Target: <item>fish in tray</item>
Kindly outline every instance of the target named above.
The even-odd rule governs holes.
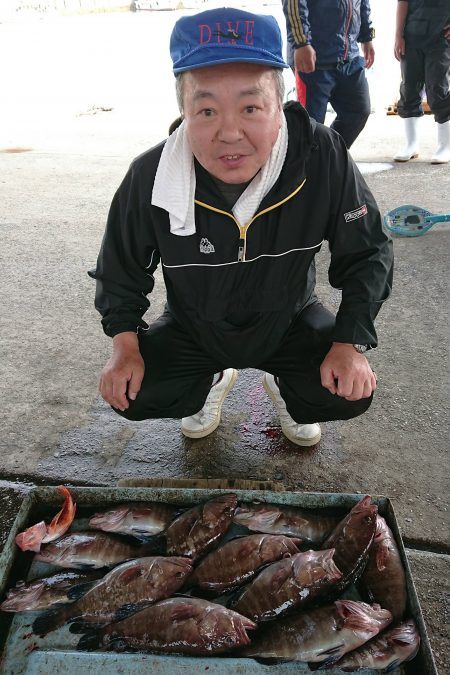
[[[295,537],[299,537],[306,543],[315,545],[321,543],[333,530],[341,519],[334,516],[326,516],[314,513],[310,510],[267,503],[241,503],[236,510],[234,517],[234,522],[247,528],[252,531],[275,534],[282,534]]]
[[[213,656],[249,644],[250,639],[246,632],[257,627],[252,621],[220,605],[197,598],[174,597],[155,604],[119,622],[110,624],[97,632],[84,635],[78,645],[78,649],[83,650],[103,649],[120,651],[133,650],[183,654],[208,655]]]
[[[233,609],[256,622],[266,621],[277,618],[290,611],[297,609],[326,594],[338,582],[342,575],[333,560],[334,549],[302,552],[268,566],[246,587],[236,602],[232,602]]]
[[[366,564],[370,548],[373,542],[376,530],[377,515],[378,507],[371,503],[371,496],[366,496],[354,506],[346,517],[342,519],[327,539],[322,544],[322,548],[335,548],[334,561],[342,573],[342,577],[334,589],[337,591],[341,591],[357,579]]]
[[[35,619],[32,632],[41,636],[69,622],[75,622],[71,628],[72,632],[84,632],[90,628],[117,621],[150,604],[166,598],[179,590],[192,570],[192,562],[187,558],[155,556],[133,560],[117,566],[98,582],[79,599],[63,608],[49,610]]]
[[[90,518],[89,523],[90,528],[132,536],[139,538],[147,538],[158,534],[164,531],[174,519],[180,509],[174,506],[157,502],[139,502],[123,504],[111,509],[96,513]]]
[[[23,531],[16,536],[15,542],[23,551],[28,550],[36,552],[40,550],[42,544],[50,542],[62,536],[69,528],[75,516],[76,510],[76,505],[73,501],[70,491],[65,486],[61,485],[57,487],[57,491],[64,496],[65,500],[62,508],[54,517],[48,525],[43,521],[41,521]]]
[[[366,603],[348,600],[336,600],[334,604],[304,611],[268,624],[266,629],[257,636],[250,646],[243,649],[239,656],[253,657],[269,662],[298,661],[320,664],[321,668],[334,664],[348,652],[359,647],[383,630],[391,621],[392,617],[389,611],[382,609],[377,605],[370,606]]]
[[[146,545],[138,546],[130,544],[126,539],[116,535],[95,531],[80,531],[66,534],[59,539],[42,547],[40,551],[35,556],[35,560],[62,567],[78,569],[92,569],[108,567],[112,567],[127,560],[148,556],[155,552],[153,545]]]
[[[175,519],[166,530],[167,555],[185,555],[195,560],[210,550],[214,545],[225,533],[231,525],[237,503],[237,496],[231,493],[216,497],[189,509]]]
[[[383,517],[377,516],[376,532],[367,563],[360,579],[359,588],[362,594],[367,596],[370,601],[378,603],[392,613],[394,622],[402,619],[405,613],[407,598],[406,576],[398,548],[393,534]]]
[[[357,649],[347,654],[331,667],[340,669],[345,672],[351,672],[368,669],[390,672],[404,663],[413,659],[418,652],[420,644],[420,636],[414,621],[410,619],[386,630],[381,635],[377,636]]]
[[[28,582],[22,581],[17,582],[16,586],[8,591],[6,599],[0,605],[0,610],[8,612],[18,612],[42,610],[57,604],[70,602],[69,593],[76,588],[79,595],[88,590],[92,584],[103,576],[104,571],[78,572],[66,570],[44,577],[34,579]]]
[[[198,565],[187,581],[188,587],[197,587],[203,590],[219,594],[226,593],[250,581],[262,567],[283,558],[289,557],[299,552],[297,545],[302,540],[280,535],[255,534],[232,539],[208,554]]]

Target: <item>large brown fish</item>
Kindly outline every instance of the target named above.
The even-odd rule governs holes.
[[[216,655],[250,643],[246,630],[256,629],[256,625],[248,619],[220,605],[196,598],[178,597],[161,601],[117,623],[110,624],[102,629],[96,634],[86,635],[79,642],[78,649],[89,650],[98,648],[112,650],[134,649],[157,652],[204,655]]]
[[[13,588],[8,591],[6,599],[0,605],[0,610],[10,612],[34,611],[44,609],[57,604],[70,602],[73,596],[69,597],[68,593],[75,590],[79,596],[91,587],[94,582],[103,576],[103,571],[91,572],[62,571],[46,577],[38,578],[28,582],[21,581]]]
[[[291,557],[272,564],[263,570],[254,581],[247,586],[233,607],[238,612],[256,622],[267,621],[283,615],[294,609],[298,609],[328,591],[341,578],[341,573],[334,563],[333,559],[334,549],[318,551],[309,551],[296,554]]]
[[[420,644],[420,636],[414,621],[410,619],[387,630],[355,650],[347,654],[332,667],[341,669],[345,672],[350,672],[367,669],[378,670],[389,672],[397,668],[400,664],[412,660],[418,652]]]
[[[374,539],[378,506],[371,504],[371,496],[366,496],[352,508],[350,512],[336,527],[322,545],[323,548],[335,548],[334,562],[342,573],[342,577],[335,589],[339,592],[358,578],[367,560],[368,553]]]
[[[131,535],[139,538],[152,536],[160,533],[165,530],[172,521],[179,510],[174,506],[156,502],[140,502],[119,505],[115,508],[94,514],[89,521],[89,527],[108,532],[113,532],[127,535]]]
[[[361,591],[366,594],[371,602],[376,602],[392,612],[394,622],[401,620],[405,612],[407,600],[407,593],[405,572],[398,548],[393,534],[383,517],[378,516],[375,537],[369,555],[368,561],[360,580]]]
[[[213,547],[214,543],[230,528],[237,503],[237,498],[235,494],[225,494],[211,499],[186,511],[173,521],[166,531],[167,545],[167,555],[185,555],[195,560]]]
[[[333,516],[326,516],[314,513],[306,509],[263,503],[242,503],[236,510],[234,517],[235,523],[245,526],[252,531],[275,534],[282,534],[300,538],[305,542],[311,544],[320,544],[333,530],[341,519]]]
[[[231,540],[210,553],[202,560],[189,578],[188,583],[190,587],[196,586],[202,589],[220,594],[230,591],[248,582],[263,566],[299,552],[297,545],[301,540],[279,535],[256,534]]]
[[[77,632],[89,624],[99,626],[118,620],[148,605],[168,597],[179,590],[192,570],[192,562],[187,558],[165,557],[158,556],[132,560],[116,567],[97,583],[82,597],[74,603],[61,609],[50,610],[37,618],[33,624],[33,632],[38,635],[44,635],[66,623],[78,620]]]
[[[131,545],[124,539],[119,536],[102,532],[86,531],[84,532],[74,532],[65,535],[56,541],[42,547],[39,553],[35,555],[35,560],[67,568],[82,569],[91,569],[107,567],[112,567],[124,561],[148,555],[153,551],[153,547]]]
[[[390,623],[391,615],[389,611],[382,609],[377,605],[371,606],[365,603],[346,600],[337,600],[334,604],[304,611],[268,624],[266,629],[248,646],[238,655],[256,657],[270,661],[296,661],[322,663],[322,667],[336,662],[346,653],[358,647],[376,635]]]

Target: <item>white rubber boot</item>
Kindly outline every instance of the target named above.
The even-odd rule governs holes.
[[[444,164],[450,162],[450,120],[448,121],[437,125],[438,129],[437,133],[438,137],[438,147],[431,160],[431,164]]]
[[[411,117],[407,118],[404,118],[404,127],[406,139],[406,144],[404,150],[399,154],[394,157],[394,161],[401,162],[406,162],[418,157],[418,129],[419,117]]]

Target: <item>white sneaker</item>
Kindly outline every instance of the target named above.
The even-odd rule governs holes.
[[[215,430],[219,426],[221,418],[221,411],[223,403],[227,395],[234,385],[238,375],[238,371],[232,368],[223,371],[218,382],[212,386],[209,394],[202,409],[197,413],[191,416],[182,418],[181,425],[181,430],[184,435],[190,438],[202,438],[207,436]]]
[[[299,424],[294,421],[287,411],[285,403],[280,394],[279,388],[275,381],[274,376],[266,372],[263,377],[263,386],[277,409],[280,420],[281,428],[285,436],[293,443],[297,445],[306,447],[315,445],[320,441],[321,435],[321,429],[318,423],[306,424]]]

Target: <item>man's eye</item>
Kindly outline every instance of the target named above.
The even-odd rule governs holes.
[[[204,109],[200,111],[200,114],[207,117],[211,117],[213,114],[213,110],[211,109]]]
[[[246,110],[247,113],[252,113],[256,112],[257,109],[256,106],[246,106],[245,110]]]

